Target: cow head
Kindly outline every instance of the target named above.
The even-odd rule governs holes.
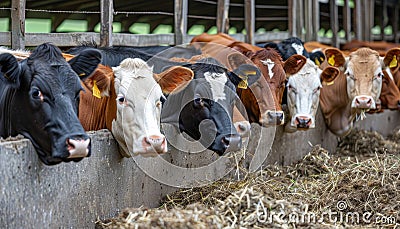
[[[161,113],[162,122],[178,125],[180,130],[186,133],[195,140],[199,140],[201,144],[209,149],[214,151],[221,155],[226,152],[239,150],[241,146],[241,137],[237,132],[232,122],[232,116],[233,110],[237,97],[235,90],[235,85],[244,81],[250,85],[252,81],[247,79],[239,78],[245,72],[256,71],[255,66],[244,65],[232,72],[227,71],[219,62],[212,58],[204,58],[193,64],[186,64],[184,67],[180,66],[175,66],[170,68],[162,74],[158,75],[158,81],[164,93],[168,95],[167,99]]]
[[[1,136],[6,137],[12,135],[21,134],[30,139],[42,162],[48,165],[53,165],[61,162],[78,161],[90,155],[90,139],[82,127],[78,119],[77,114],[79,99],[81,88],[80,78],[87,78],[94,70],[102,58],[98,51],[89,49],[67,62],[63,57],[60,50],[55,46],[46,43],[37,47],[27,59],[19,62],[10,54],[0,54],[0,61],[1,70],[0,74],[2,98],[1,125]]]
[[[246,109],[250,122],[255,122],[261,124],[262,126],[283,125],[284,121],[284,114],[281,107],[282,99],[286,81],[286,76],[282,64],[283,64],[280,55],[273,49],[264,49],[254,52],[243,49],[245,47],[235,46],[234,49],[240,48],[240,52],[244,54],[245,56],[239,53],[233,53],[228,56],[228,61],[232,68],[236,68],[243,64],[246,64],[248,58],[260,71],[263,76],[257,79],[257,81],[248,87],[238,87],[237,92],[242,102]]]
[[[286,127],[286,131],[291,132],[296,130],[305,130],[315,127],[315,117],[319,103],[319,98],[321,85],[320,78],[321,70],[309,59],[297,54],[290,57],[284,64],[284,68],[288,78],[287,87],[287,103],[290,116],[290,124]]]
[[[116,118],[112,124],[112,131],[122,150],[124,155],[130,155],[129,153],[134,155],[151,156],[156,156],[167,152],[167,144],[165,136],[160,131],[160,118],[163,96],[161,89],[153,77],[153,73],[152,68],[147,65],[142,59],[136,58],[127,58],[121,62],[118,67],[113,67],[115,78],[115,91],[117,96],[116,100],[117,104],[117,113]]]
[[[394,110],[395,109],[400,109],[400,94],[399,90],[400,82],[400,70],[399,72],[400,66],[399,64],[400,60],[400,48],[393,48],[388,51],[383,59],[384,70],[383,72],[384,74],[380,99],[381,100],[382,108],[386,108]]]
[[[383,74],[382,72],[382,68],[378,53],[372,49],[366,48],[361,48],[356,51],[350,54],[345,73],[347,81],[347,91],[349,98],[352,102],[351,103],[351,107],[359,111],[363,110],[376,109],[376,102],[379,98],[381,91]],[[329,64],[329,58],[333,57],[327,57]]]

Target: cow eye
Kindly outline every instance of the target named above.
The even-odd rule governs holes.
[[[378,78],[383,78],[384,76],[383,72],[379,72],[376,77],[376,78],[380,79]]]
[[[298,93],[297,92],[296,88],[291,85],[288,85],[288,90],[293,91],[294,93]]]
[[[117,102],[121,105],[126,105],[126,100],[124,96],[123,95],[119,95],[116,100],[117,100]]]
[[[313,90],[313,94],[317,93],[320,89],[322,87],[318,87]]]
[[[32,96],[34,99],[38,99],[43,100],[43,95],[41,91],[37,88],[36,88],[32,90]]]

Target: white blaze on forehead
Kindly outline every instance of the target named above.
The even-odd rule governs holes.
[[[275,66],[275,62],[274,62],[270,59],[266,59],[268,60],[261,60],[261,62],[262,64],[267,66],[268,70],[268,75],[269,73],[270,78],[272,78],[274,74],[272,71],[273,67]]]
[[[301,45],[294,43],[293,42],[291,46],[295,49],[295,50],[297,54],[302,55],[303,51],[304,51],[304,47]]]
[[[205,79],[210,83],[211,87],[212,94],[213,96],[213,100],[216,101],[221,100],[225,100],[226,98],[225,90],[225,85],[228,80],[228,79],[225,73],[205,72],[204,75]]]

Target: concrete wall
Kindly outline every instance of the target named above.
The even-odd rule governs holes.
[[[173,150],[163,157],[164,162],[160,162],[142,159],[120,158],[116,143],[108,131],[99,131],[91,134],[92,140],[92,156],[78,163],[65,163],[51,167],[43,165],[39,160],[30,142],[25,139],[13,141],[4,141],[0,143],[0,228],[93,228],[95,220],[113,217],[125,207],[138,207],[142,205],[150,207],[158,206],[161,197],[177,189],[153,179],[149,176],[155,176],[162,180],[167,179],[166,183],[179,186],[180,182],[188,180],[205,179],[212,180],[228,171],[225,167],[232,167],[236,162],[231,160],[230,164],[220,159],[215,153],[207,152],[189,155]],[[277,128],[276,132],[253,124],[253,132],[247,147],[246,160],[252,161],[254,169],[267,158],[266,163],[289,164],[302,158],[310,149],[311,145],[320,144],[331,152],[335,150],[337,143],[337,138],[326,130],[323,120],[319,113],[317,120],[317,128],[306,132],[284,133],[282,127]],[[375,129],[387,135],[394,127],[400,125],[399,112],[386,112],[382,114],[368,115],[367,119],[357,124],[357,128]],[[180,170],[175,171],[168,163],[184,168],[204,168],[197,171],[188,170],[186,174]],[[142,165],[146,166],[144,174]],[[154,172],[149,172],[149,168]]]

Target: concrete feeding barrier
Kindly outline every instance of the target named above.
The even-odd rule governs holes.
[[[163,196],[177,189],[161,183],[153,179],[140,169],[132,158],[121,158],[118,153],[117,145],[109,131],[104,130],[90,133],[92,140],[92,156],[84,159],[78,163],[64,163],[54,166],[46,166],[40,162],[29,140],[21,139],[0,142],[0,228],[59,228],[72,227],[87,228],[94,227],[95,220],[112,217],[126,207],[138,207],[142,205],[148,207],[156,207]],[[331,152],[335,150],[337,143],[337,138],[326,129],[322,116],[318,113],[317,120],[317,128],[306,132],[284,133],[282,127],[278,127],[274,135],[264,135],[262,140],[268,141],[274,138],[266,163],[290,164],[300,159],[311,149],[311,145],[320,144]],[[357,128],[380,131],[386,137],[392,129],[400,124],[399,111],[386,111],[380,114],[368,115],[367,119],[357,123]],[[188,156],[173,150],[164,157],[167,161],[183,167],[196,167],[207,164],[216,159],[216,154],[209,152]],[[259,138],[258,134],[261,128],[257,125],[253,125],[252,135],[247,148],[249,155],[254,153],[258,147],[262,151],[268,151],[270,147],[257,144]],[[170,175],[168,166],[153,165],[153,169],[162,174]],[[219,167],[209,173],[213,174],[225,168]],[[188,174],[187,179],[193,179]]]

